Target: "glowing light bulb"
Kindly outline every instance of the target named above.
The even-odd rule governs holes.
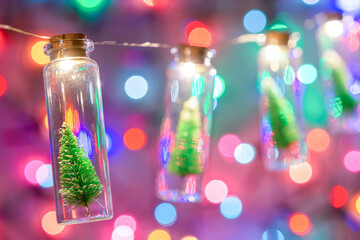
[[[279,46],[274,45],[270,45],[265,47],[265,57],[270,61],[279,61],[281,57],[281,50]]]
[[[71,70],[72,68],[73,70],[73,68],[76,63],[74,60],[63,60],[59,62],[59,66],[60,70],[65,71],[63,72],[67,72]]]
[[[332,20],[325,23],[325,31],[328,36],[335,38],[335,37],[339,37],[343,33],[344,29],[342,24],[341,21],[337,20]]]
[[[190,62],[186,62],[180,67],[180,71],[183,76],[187,77],[191,77],[191,76],[195,75],[196,71],[196,67],[194,63]]]

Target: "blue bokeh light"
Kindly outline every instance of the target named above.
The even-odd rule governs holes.
[[[39,168],[36,173],[36,179],[40,186],[44,188],[48,188],[53,186],[53,180],[52,169],[51,164],[45,164]]]
[[[267,22],[266,16],[262,11],[254,9],[255,10],[251,10],[245,14],[243,21],[244,26],[247,31],[251,33],[258,33],[264,30],[265,27]]]
[[[160,203],[156,208],[154,214],[156,219],[160,225],[165,226],[170,226],[174,224],[177,218],[177,214],[176,209],[172,204],[168,203]]]
[[[79,132],[78,137],[80,144],[86,152],[87,153],[90,158],[92,154],[92,149],[91,138],[87,131],[83,129],[82,128]]]
[[[345,12],[355,12],[359,10],[360,8],[360,1],[358,0],[336,0],[335,3],[336,6],[341,10]]]
[[[264,232],[262,236],[262,240],[285,240],[284,236],[281,231],[280,231],[277,229],[269,229]]]
[[[242,210],[242,203],[240,199],[238,197],[234,196],[230,196],[225,199],[225,200],[221,202],[220,209],[221,213],[225,218],[232,219],[236,218],[241,214]]]
[[[128,78],[125,84],[125,91],[128,96],[133,99],[139,99],[143,98],[146,94],[148,90],[148,84],[146,80],[141,76],[135,75]]]
[[[313,5],[319,2],[321,0],[302,0],[305,4],[309,5]]]
[[[247,164],[253,161],[254,158],[256,154],[256,152],[253,146],[244,142],[236,147],[234,152],[234,156],[237,162],[243,164]]]

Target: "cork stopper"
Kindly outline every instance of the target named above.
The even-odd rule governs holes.
[[[208,49],[209,48],[192,46],[184,44],[180,44],[178,47],[178,50],[180,61],[190,61],[196,63],[204,63],[204,61],[207,56]]]
[[[49,55],[51,60],[54,60],[62,58],[71,57],[89,57],[89,52],[93,50],[93,44],[91,40],[87,39],[87,35],[80,33],[68,33],[54,36],[49,39],[49,44],[46,45],[44,50],[45,54]]]
[[[290,33],[288,32],[272,31],[268,31],[266,35],[266,44],[269,45],[273,44],[276,45],[287,45],[290,37]]]

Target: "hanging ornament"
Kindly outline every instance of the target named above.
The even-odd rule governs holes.
[[[93,42],[81,34],[63,34],[49,38],[49,42],[45,47],[45,53],[50,56],[50,63],[46,65],[44,69],[45,89],[53,168],[54,183],[57,217],[58,222],[66,224],[92,222],[112,218],[113,213],[109,179],[109,173],[105,137],[102,101],[98,66],[96,62],[88,57],[93,48]]]
[[[302,99],[304,87],[295,76],[294,66],[299,57],[290,50],[288,44],[290,35],[285,32],[271,31],[267,33],[267,43],[260,51],[258,58],[259,70],[259,86],[261,97],[259,107],[260,107],[262,147],[263,154],[262,155],[265,163],[265,167],[269,170],[280,170],[285,169],[294,164],[306,161],[307,157],[307,147],[303,140],[301,120],[301,116],[299,109],[299,105]]]
[[[206,48],[183,45],[171,50],[175,56],[175,60],[169,64],[167,74],[168,79],[164,103],[164,115],[161,129],[158,154],[161,166],[157,179],[157,191],[158,197],[165,201],[184,202],[198,202],[201,198],[201,180],[206,160],[208,156],[212,118],[214,78],[216,74],[216,71],[211,64],[210,60],[214,57],[215,52]]]
[[[358,51],[360,46],[360,42],[359,38],[360,32],[360,24],[354,20],[349,16],[343,18],[340,13],[330,13],[326,14],[318,15],[318,21],[320,25],[317,35],[319,48],[321,52],[320,69],[320,73],[325,90],[325,94],[326,108],[329,114],[329,121],[330,128],[334,133],[349,132],[360,132],[360,123],[358,109],[358,103],[360,99],[360,68]]]

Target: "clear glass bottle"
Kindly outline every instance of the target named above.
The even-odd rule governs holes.
[[[304,162],[307,158],[307,148],[303,138],[300,112],[298,107],[301,106],[304,87],[296,77],[295,73],[294,62],[299,61],[290,50],[288,46],[290,34],[286,32],[271,31],[267,33],[266,45],[260,51],[258,57],[260,99],[259,105],[260,115],[260,126],[262,145],[262,156],[267,170],[281,170],[286,169],[293,164]]]
[[[320,63],[320,74],[325,90],[325,101],[328,114],[328,122],[330,130],[334,133],[349,133],[360,132],[359,106],[360,94],[360,73],[359,52],[360,42],[359,38],[360,32],[360,24],[351,17],[347,16],[343,18],[340,13],[330,13],[318,15],[317,19],[319,24],[317,35],[318,44],[320,51],[321,58]]]
[[[176,48],[171,49],[176,59],[169,64],[167,72],[167,83],[164,102],[164,112],[160,136],[158,155],[161,166],[157,176],[157,194],[159,198],[166,201],[181,202],[197,202],[201,200],[201,184],[205,163],[208,157],[212,119],[214,78],[217,70],[211,65],[211,59],[215,56],[215,51],[204,48],[185,45],[181,45]]]
[[[50,56],[50,63],[45,66],[44,71],[45,88],[50,140],[57,218],[58,222],[64,224],[82,223],[102,220],[111,219],[113,214],[107,154],[106,147],[102,100],[98,64],[88,56],[94,47],[93,42],[81,34],[64,34],[50,38],[49,42],[45,47],[45,53]]]

